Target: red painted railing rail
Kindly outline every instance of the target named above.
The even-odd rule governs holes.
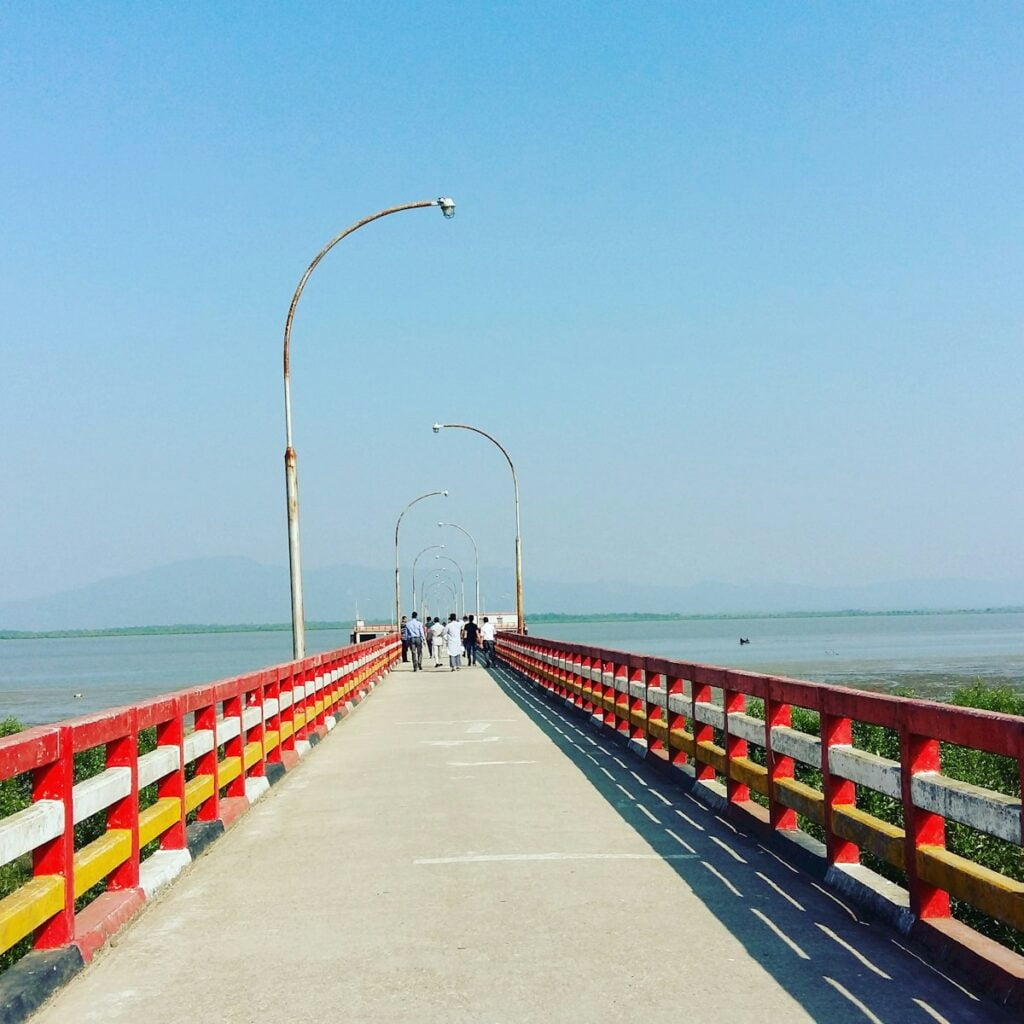
[[[948,921],[951,897],[1016,930],[1024,932],[1024,883],[946,849],[947,822],[957,822],[1020,847],[1022,839],[1021,790],[1011,794],[986,789],[943,775],[939,745],[952,744],[1014,759],[1019,780],[1024,772],[1024,719],[1011,715],[866,692],[780,677],[505,633],[497,638],[497,654],[521,675],[580,709],[633,745],[642,756],[681,767],[695,781],[711,787],[731,807],[777,833],[794,833],[801,819],[818,825],[826,837],[822,854],[828,867],[867,876],[861,862],[866,852],[903,873],[905,888],[894,897],[909,921]],[[886,758],[853,745],[854,722],[884,727],[899,736],[899,759]],[[858,794],[870,790],[883,794],[902,807],[902,826],[883,820],[858,807]],[[796,731],[790,724],[795,707],[818,713],[820,735]],[[798,764],[820,771],[820,786],[797,781]],[[891,900],[896,887],[878,878],[879,888]],[[751,698],[761,703],[757,717],[747,712]]]
[[[190,852],[230,822],[335,725],[388,671],[400,653],[400,642],[392,635],[249,674],[152,698],[141,703],[28,730],[0,740],[0,783],[21,776],[30,779],[31,804],[0,819],[0,866],[31,860],[31,876],[0,902],[0,954],[30,935],[37,950],[76,945],[86,961],[106,936],[191,860]],[[100,746],[105,752],[103,771],[74,784],[74,755]],[[103,813],[106,821],[99,838],[76,850],[74,825]],[[102,882],[106,891],[76,915],[76,901]],[[155,731],[155,749],[140,754],[140,733]],[[156,800],[140,807],[140,790],[155,785]],[[142,851],[153,843],[160,847],[144,860]]]

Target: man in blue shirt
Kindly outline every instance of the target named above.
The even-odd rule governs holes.
[[[414,611],[406,625],[406,630],[409,642],[409,648],[412,656],[413,672],[422,670],[422,658],[425,635],[424,629],[418,618],[418,613]]]

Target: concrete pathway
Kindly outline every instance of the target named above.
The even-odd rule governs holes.
[[[964,1024],[1008,1020],[905,950],[895,934],[861,920],[816,885],[600,737],[579,720],[501,672],[433,670],[414,674],[402,665],[370,697],[33,1020],[38,1024],[154,1024],[318,1021],[507,1024],[534,1022],[783,1022]]]

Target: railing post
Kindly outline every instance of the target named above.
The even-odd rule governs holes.
[[[296,741],[308,741],[309,723],[308,713],[309,707],[309,699],[307,693],[307,685],[310,677],[308,667],[308,660],[303,660],[297,669],[293,681],[293,700],[295,695],[295,686],[301,687],[302,694],[294,704],[296,719],[302,721],[296,731]]]
[[[265,775],[266,750],[265,745],[265,724],[264,709],[266,672],[259,672],[254,676],[255,686],[247,692],[246,699],[243,706],[243,711],[254,708],[258,709],[259,717],[253,726],[243,730],[243,756],[250,743],[259,744],[259,758],[248,768],[243,773],[246,778],[258,778]]]
[[[157,782],[157,791],[158,799],[173,798],[178,800],[180,811],[178,821],[163,833],[160,840],[161,849],[176,850],[185,849],[187,845],[186,825],[185,788],[184,714],[182,697],[175,697],[172,704],[173,710],[171,718],[156,725],[156,746],[173,748],[177,751],[178,765],[177,770],[170,772]]]
[[[582,708],[584,704],[582,669],[582,655],[578,650],[574,650],[566,661],[569,667],[571,690],[570,697],[575,707]]]
[[[628,738],[629,734],[629,676],[628,665],[617,662],[614,666],[614,702],[613,725],[616,732]]]
[[[210,730],[212,745],[212,749],[196,758],[196,775],[210,776],[212,782],[212,795],[200,804],[197,810],[197,820],[206,822],[220,820],[219,769],[216,712],[217,708],[216,701],[197,709],[194,714],[195,730]],[[215,691],[211,688],[207,691],[212,699]]]
[[[666,714],[668,726],[668,752],[670,763],[680,765],[687,763],[687,753],[683,750],[675,748],[671,742],[671,735],[673,731],[686,731],[686,724],[687,716],[683,712],[672,710],[671,706],[673,695],[680,701],[685,697],[684,678],[677,676],[666,677]]]
[[[837,835],[833,827],[833,812],[836,807],[854,805],[856,800],[856,788],[853,782],[833,773],[831,769],[831,748],[852,745],[852,722],[850,718],[837,716],[823,710],[820,716],[821,750],[824,805],[824,826],[826,834],[826,849],[829,863],[859,863],[859,850],[856,844]]]
[[[240,690],[242,683],[241,679],[234,681],[239,688],[233,696],[226,698],[223,702],[223,716],[225,721],[231,718],[236,718],[238,722],[238,733],[225,742],[225,758],[239,758],[239,772],[227,785],[226,796],[231,797],[245,796],[244,780],[246,775],[243,769],[244,761],[244,723],[242,717],[242,699]]]
[[[282,710],[282,751],[294,752],[297,737],[295,721],[296,701],[295,691],[296,675],[295,665],[292,663],[281,670],[284,675],[279,684],[279,693],[282,702],[282,706],[286,692],[289,700],[288,706]]]
[[[615,711],[616,692],[615,687],[615,664],[611,661],[602,660],[601,664],[602,670],[601,716],[603,725],[609,727],[614,731],[616,722]]]
[[[667,687],[665,686],[666,676],[659,671],[653,671],[649,666],[644,669],[644,709],[645,717],[644,738],[647,744],[648,752],[660,756],[664,753],[667,748],[666,741],[652,732],[652,725],[666,729],[665,735],[667,739],[667,706],[664,710],[661,705],[651,699],[652,691],[665,693],[665,699],[667,705]]]
[[[695,677],[691,684],[692,689],[691,710],[691,720],[693,724],[694,741],[695,778],[700,781],[713,781],[715,777],[715,770],[713,765],[702,760],[699,755],[700,744],[704,742],[713,743],[714,739],[714,731],[712,726],[699,720],[697,716],[697,703],[712,703],[712,689],[710,685],[702,682],[698,683]]]
[[[635,740],[643,743],[649,750],[647,729],[649,721],[646,689],[647,683],[645,670],[635,664],[628,666],[627,699],[627,734],[630,740]],[[636,724],[635,716],[639,714],[643,714],[644,720],[640,725]],[[634,691],[642,688],[643,696],[636,695]]]
[[[338,715],[341,711],[344,700],[345,658],[343,654],[339,654],[333,659],[331,667],[331,714]],[[377,655],[373,655],[375,659],[368,663],[371,670],[375,671],[378,663],[376,659]],[[367,642],[366,647],[371,653],[375,649]]]
[[[269,677],[264,700],[276,700],[276,711],[266,720],[266,732],[275,733],[277,742],[266,755],[266,759],[270,762],[277,763],[282,761],[282,753],[283,745],[282,730],[280,669],[275,668],[269,672]]]
[[[593,699],[594,693],[594,684],[592,678],[592,670],[593,660],[590,653],[581,655],[579,666],[579,672],[581,679],[581,706],[585,713],[592,714],[596,711]]]
[[[723,687],[724,730],[725,736],[726,766],[729,770],[726,779],[727,798],[730,803],[743,803],[750,800],[749,786],[734,779],[731,772],[731,764],[734,758],[746,758],[748,753],[748,742],[731,731],[729,714],[746,712],[746,699],[744,693]],[[729,673],[725,676],[728,680]]]
[[[323,724],[323,691],[321,687],[323,682],[322,658],[319,654],[313,657],[308,679],[308,684],[311,689],[309,700],[309,710],[311,731],[318,732]]]
[[[60,726],[57,741],[57,752],[55,760],[34,770],[32,800],[53,800],[62,803],[64,811],[64,829],[61,835],[37,847],[33,853],[33,876],[60,876],[63,881],[63,908],[37,930],[34,945],[36,949],[53,949],[69,944],[74,936],[75,902],[74,886],[73,763],[72,731],[69,726]]]
[[[782,727],[791,727],[791,705],[775,701],[770,695],[765,697],[765,746],[769,777],[769,817],[772,828],[782,831],[792,831],[798,828],[796,811],[779,802],[776,793],[776,782],[781,779],[793,779],[795,774],[794,758],[775,752],[772,742],[772,729],[777,726]]]
[[[326,656],[321,668],[325,682],[322,694],[323,704],[323,717],[325,725],[328,716],[333,717],[335,705],[337,701],[338,685],[338,678],[337,669],[339,656],[330,657]]]
[[[350,650],[346,655],[346,669],[350,682],[350,687],[353,693],[361,700],[369,689],[370,674],[367,666],[358,666],[358,657]]]
[[[109,742],[106,748],[106,767],[127,767],[130,773],[130,791],[128,795],[112,804],[107,810],[107,830],[127,830],[131,837],[131,857],[110,872],[107,879],[107,890],[138,889],[140,871],[139,822],[138,751],[138,708],[132,707],[128,714],[128,733]]]
[[[918,774],[941,771],[939,741],[926,736],[914,734],[906,724],[900,729],[901,763],[901,787],[904,813],[906,853],[906,869],[911,912],[920,918],[944,918],[950,916],[949,893],[926,882],[920,877],[916,851],[923,847],[945,847],[945,820],[941,815],[916,808],[913,798],[913,777]]]
[[[351,684],[350,664],[348,656],[343,653],[339,658],[337,666],[337,676],[336,683],[338,698],[338,713],[344,716],[347,712],[345,707],[349,699]]]

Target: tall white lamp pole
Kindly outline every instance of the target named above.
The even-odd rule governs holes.
[[[507,451],[492,435],[481,429],[471,425],[450,423],[450,424],[434,423],[432,429],[435,434],[446,428],[466,429],[485,437],[497,447],[505,457],[511,470],[514,488],[515,512],[515,553],[517,628],[522,634],[526,632],[523,603],[522,568],[519,501],[519,488],[515,467]]]
[[[304,621],[299,534],[299,512],[297,474],[297,457],[293,446],[290,377],[290,346],[292,326],[299,299],[312,272],[328,252],[345,237],[367,224],[397,212],[434,206],[439,207],[447,220],[454,216],[455,202],[447,196],[435,200],[415,202],[396,206],[377,212],[355,223],[331,240],[310,263],[300,280],[291,300],[284,330],[283,359],[286,435],[285,463],[293,645],[293,655],[296,661],[305,657]]]

